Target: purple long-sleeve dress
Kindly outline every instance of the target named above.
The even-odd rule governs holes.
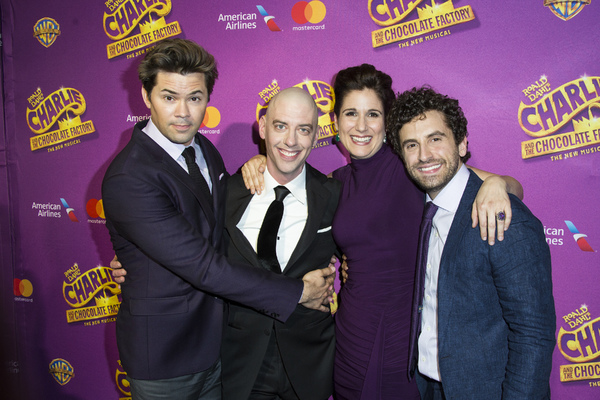
[[[388,400],[393,399],[419,399],[415,381],[409,383],[407,376],[410,318],[419,228],[425,196],[410,180],[399,157],[385,144],[374,156],[368,159],[352,160],[351,164],[334,171],[333,176],[343,183],[339,205],[333,222],[333,232],[335,240],[347,257],[349,268],[349,278],[340,293],[340,304],[336,315],[336,354],[334,376],[336,399]]]

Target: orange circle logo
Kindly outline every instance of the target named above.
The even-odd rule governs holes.
[[[205,114],[201,127],[214,128],[219,125],[219,124],[221,120],[221,116],[219,111],[216,107],[209,106],[206,110]]]
[[[105,215],[104,212],[102,199],[99,200],[95,199],[91,199],[87,202],[86,207],[87,214],[91,217],[89,218],[100,218],[105,219]]]
[[[13,289],[15,296],[18,296],[29,297],[32,295],[33,291],[33,287],[30,281],[26,279],[14,279],[13,284]]]
[[[292,9],[291,14],[294,21],[299,24],[305,24],[308,22],[315,24],[320,23],[325,18],[326,12],[326,8],[324,4],[320,1],[300,1],[295,4]]]

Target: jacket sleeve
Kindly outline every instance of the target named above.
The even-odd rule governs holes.
[[[513,219],[503,241],[490,246],[490,257],[493,277],[501,304],[503,316],[508,326],[508,359],[503,387],[503,399],[518,399],[549,398],[549,382],[555,338],[556,319],[552,289],[551,260],[542,225],[519,200],[511,196],[513,207]]]
[[[247,305],[261,312],[283,321],[293,312],[302,294],[303,284],[301,280],[297,280],[245,265],[230,263],[225,257],[214,250],[210,243],[178,208],[177,196],[161,179],[149,179],[124,172],[118,172],[106,177],[103,182],[102,193],[107,222],[115,250],[126,247],[128,242],[134,245],[153,263],[174,273],[200,290]],[[126,266],[127,260],[123,260]]]

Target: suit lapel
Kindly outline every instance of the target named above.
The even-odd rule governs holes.
[[[208,167],[209,173],[213,188],[211,201],[213,206],[215,210],[219,204],[219,194],[217,188],[222,172],[216,167],[219,163],[215,160],[213,152],[209,151],[207,148],[205,141],[200,139],[200,135],[198,132],[196,139],[197,142],[201,148],[204,157]]]
[[[329,193],[318,180],[314,175],[312,168],[308,164],[304,164],[307,169],[306,178],[307,201],[308,211],[308,218],[300,238],[283,273],[290,274],[294,269],[296,263],[305,252],[314,240],[316,235],[325,210],[325,204],[327,204]]]
[[[212,206],[209,199],[200,192],[187,172],[167,153],[155,142],[136,126],[137,129],[133,131],[136,139],[148,152],[154,158],[162,170],[176,179],[191,192],[192,192],[200,204],[210,225],[214,226],[216,222]]]
[[[231,238],[230,246],[235,246],[240,254],[250,263],[255,266],[260,267],[256,253],[248,240],[237,226],[250,202],[253,196],[242,184],[238,185],[236,180],[236,184],[231,184],[227,187],[229,191],[228,196],[226,223],[226,228]]]
[[[438,337],[445,337],[445,332],[448,326],[454,296],[451,295],[452,291],[452,286],[456,280],[456,274],[462,273],[456,264],[457,260],[461,260],[461,253],[469,250],[464,247],[463,237],[472,229],[471,224],[471,207],[481,184],[481,180],[470,170],[470,176],[451,226],[443,251],[440,263],[440,268],[438,280]]]

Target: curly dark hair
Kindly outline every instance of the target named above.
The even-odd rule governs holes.
[[[388,140],[397,154],[401,155],[401,145],[399,137],[399,130],[406,124],[428,111],[436,110],[442,113],[446,124],[453,133],[456,144],[458,145],[468,136],[467,125],[467,121],[459,104],[458,100],[449,97],[438,93],[429,86],[427,85],[418,88],[415,87],[400,94],[394,103],[391,112],[387,115]],[[467,150],[465,156],[461,157],[461,161],[465,164],[471,155]]]
[[[161,41],[154,47],[148,51],[138,67],[138,76],[144,88],[149,96],[156,83],[156,76],[160,71],[185,75],[193,73],[200,73],[204,74],[209,100],[218,74],[217,66],[214,57],[203,48],[191,40],[176,38],[178,39],[166,39]]]
[[[364,89],[370,89],[374,91],[383,105],[385,116],[388,113],[395,99],[395,94],[392,88],[392,78],[388,75],[376,69],[373,65],[367,64],[347,68],[340,71],[336,74],[333,87],[335,96],[334,113],[339,118],[340,111],[343,100],[351,91],[360,91]]]

